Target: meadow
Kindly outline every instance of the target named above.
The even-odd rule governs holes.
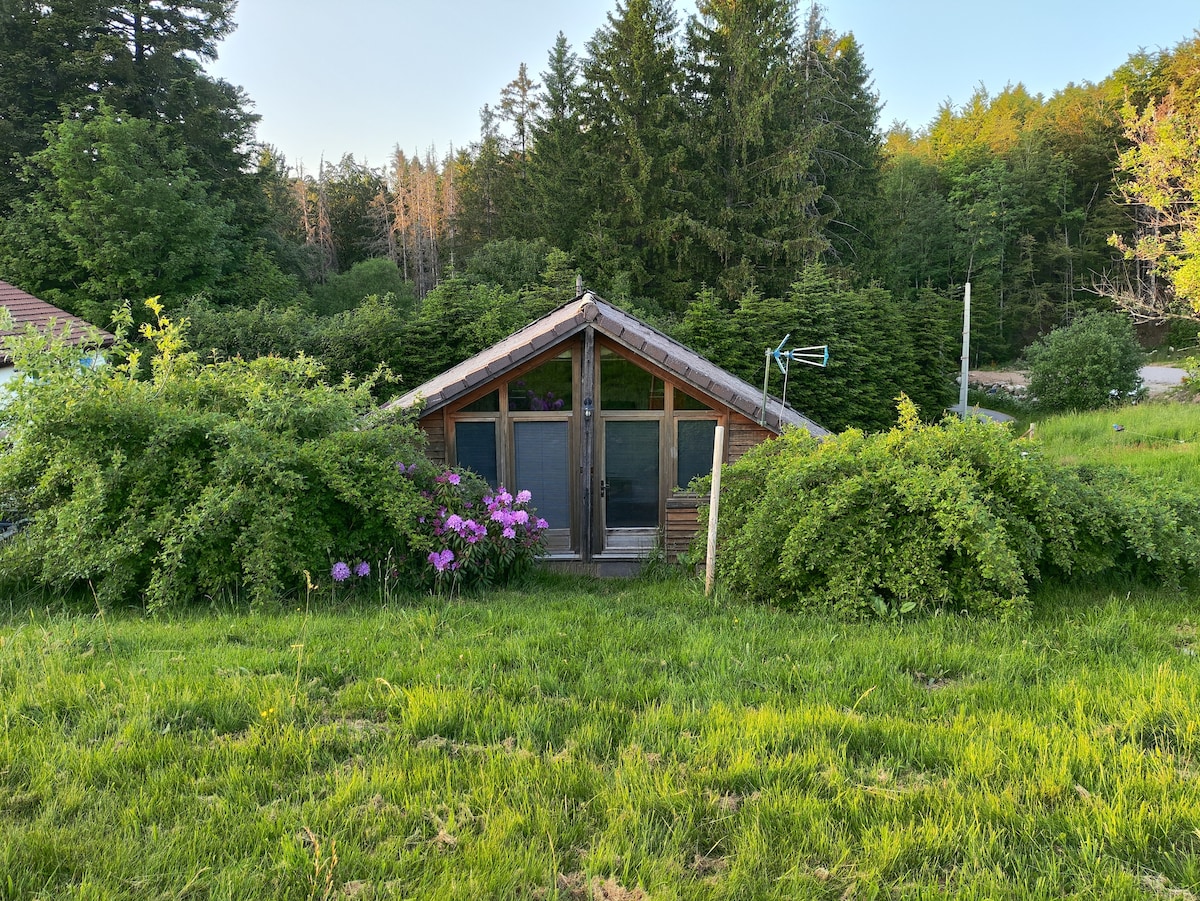
[[[1193,596],[1080,590],[1043,596],[1033,622],[1000,624],[955,617],[850,624],[704,597],[690,581],[591,582],[541,576],[523,589],[473,598],[314,599],[311,612],[213,610],[150,619],[134,613],[11,612],[0,626],[0,832],[0,896],[7,898],[1064,898],[1192,897],[1200,888],[1200,610]]]
[[[1200,404],[1152,402],[1109,410],[1047,417],[1035,425],[1036,438],[1046,453],[1064,462],[1112,464],[1188,484],[1200,484]]]
[[[3,600],[0,614],[0,899],[592,899],[1011,898],[1196,899],[1200,892],[1200,610],[1197,595],[1109,582],[1040,589],[1031,620],[1006,622],[955,615],[850,622],[750,605],[720,592],[709,600],[683,576],[597,581],[538,573],[516,589],[445,599],[415,592],[346,591],[325,577],[309,597],[248,608],[229,605],[147,614],[32,595]],[[1045,452],[1066,459],[1111,459],[1183,479],[1196,478],[1195,425],[1200,407],[1145,407],[1044,421],[1036,429]]]

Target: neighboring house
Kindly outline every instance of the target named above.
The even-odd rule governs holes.
[[[61,336],[69,327],[69,340],[76,345],[89,339],[93,331],[99,336],[99,348],[111,346],[115,340],[113,334],[95,328],[88,323],[4,281],[0,281],[0,307],[6,307],[13,318],[14,330],[0,330],[0,384],[9,381],[15,374],[12,358],[6,353],[1,340],[14,334],[23,334],[30,323],[42,331],[52,330]]]
[[[550,558],[592,572],[615,573],[630,570],[662,541],[669,557],[685,549],[696,531],[699,497],[684,490],[693,477],[711,472],[716,425],[726,426],[726,463],[790,425],[822,437],[829,432],[773,397],[762,410],[763,392],[592,293],[584,292],[576,299],[388,404],[389,408],[420,406],[419,424],[428,437],[430,458],[441,464],[469,467],[495,486],[530,490],[539,515],[550,523],[546,536]]]

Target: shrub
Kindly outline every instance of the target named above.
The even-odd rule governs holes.
[[[1169,581],[1194,573],[1200,556],[1200,505],[1184,492],[1162,493],[1131,475],[1095,470],[1078,472],[1040,457],[1035,445],[1015,439],[1005,427],[973,420],[948,419],[938,426],[921,426],[914,405],[902,398],[898,427],[871,437],[853,429],[822,443],[797,430],[753,449],[725,472],[719,532],[718,574],[728,589],[761,602],[826,609],[843,616],[941,609],[991,615],[1023,616],[1030,610],[1030,587],[1043,578],[1121,570]]]
[[[502,486],[493,493],[481,479],[469,472],[443,469],[434,476],[432,466],[400,463],[397,468],[420,486],[422,496],[431,499],[435,508],[432,514],[421,517],[416,530],[424,539],[420,544],[425,556],[408,561],[410,569],[416,568],[425,583],[436,590],[482,587],[505,583],[526,572],[542,549],[541,536],[547,525],[530,505],[532,498],[529,491],[518,491],[515,496]]]
[[[406,312],[411,310],[415,302],[412,283],[406,281],[396,264],[386,258],[374,258],[355,263],[347,272],[331,276],[327,283],[310,288],[311,297],[310,308],[315,313],[322,316],[333,315],[354,309],[365,298],[372,295],[379,296],[392,294],[394,305]]]
[[[1027,348],[1025,354],[1029,372],[1029,389],[1040,408],[1047,411],[1082,410],[1096,409],[1136,393],[1142,384],[1138,371],[1145,361],[1145,355],[1138,343],[1129,317],[1115,313],[1093,313],[1078,319],[1070,325],[1053,331]]]
[[[233,360],[203,365],[184,346],[180,329],[154,308],[158,323],[144,329],[156,349],[146,377],[139,377],[138,354],[122,341],[113,352],[129,354],[124,363],[91,369],[81,366],[82,350],[34,335],[12,343],[16,366],[30,376],[15,382],[0,427],[7,430],[7,450],[0,458],[0,506],[29,520],[19,536],[0,545],[0,574],[6,581],[29,580],[58,591],[89,582],[103,602],[140,602],[150,607],[182,604],[206,596],[246,594],[251,601],[264,601],[299,585],[302,572],[324,570],[334,549],[359,559],[376,559],[424,545],[417,519],[433,511],[432,501],[396,468],[397,458],[420,459],[422,438],[414,426],[389,419],[364,424],[363,417],[374,409],[370,382],[323,384],[323,368],[308,358]]]
[[[1200,395],[1200,356],[1189,356],[1181,362],[1186,374],[1182,382],[1182,394],[1193,397]]]

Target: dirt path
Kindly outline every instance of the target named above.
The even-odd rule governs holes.
[[[1139,371],[1150,396],[1157,396],[1180,384],[1187,373],[1183,369],[1167,366],[1144,366]],[[1027,386],[1027,376],[1025,372],[1014,370],[970,370],[968,384],[981,387],[1000,386],[1008,389]]]

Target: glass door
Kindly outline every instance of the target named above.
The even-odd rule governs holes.
[[[602,452],[600,485],[603,551],[647,551],[656,544],[661,520],[660,514],[661,480],[660,419],[622,419],[604,418],[602,422]]]

